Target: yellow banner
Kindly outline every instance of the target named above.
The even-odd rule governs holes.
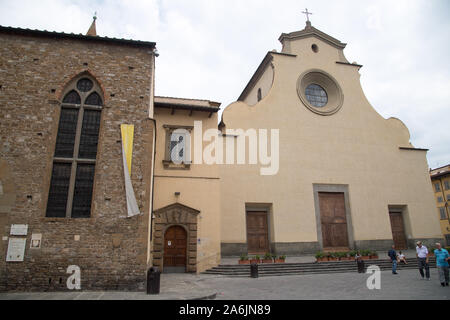
[[[132,154],[133,150],[133,143],[134,129],[134,125],[121,124],[121,130],[123,149],[124,151],[129,173],[131,175]]]

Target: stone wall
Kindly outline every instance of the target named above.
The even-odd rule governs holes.
[[[66,290],[67,270],[68,265],[78,265],[81,270],[81,289],[116,289],[143,290],[146,277],[148,229],[150,198],[151,157],[153,136],[153,123],[148,118],[153,54],[150,47],[129,45],[123,43],[19,34],[2,31],[0,35],[0,106],[0,180],[4,186],[9,185],[11,192],[0,194],[0,233],[2,241],[0,256],[0,290]],[[88,219],[49,218],[45,216],[62,95],[66,84],[84,72],[95,78],[103,89],[103,108],[100,128],[91,215]],[[131,179],[141,214],[127,219],[127,213],[121,149],[120,124],[135,124]],[[28,224],[28,231],[24,262],[5,262],[11,224]],[[30,249],[31,234],[42,233],[42,244],[40,249]]]

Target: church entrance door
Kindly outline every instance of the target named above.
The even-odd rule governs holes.
[[[180,226],[173,226],[169,227],[165,233],[164,242],[164,260],[163,262],[164,272],[169,273],[181,272],[181,273],[186,271],[186,266],[187,238],[187,234],[184,228]]]
[[[391,212],[389,213],[390,217],[391,226],[393,237],[393,241],[396,249],[398,250],[398,249],[402,250],[407,249],[406,239],[405,234],[403,221],[403,217],[401,212]]]
[[[322,236],[324,250],[330,249],[332,251],[348,249],[349,245],[348,236],[345,203],[344,193],[339,193],[319,192],[319,202],[321,222]]]
[[[270,251],[269,249],[268,228],[268,217],[267,212],[252,212],[248,211],[247,214],[247,236],[248,254],[263,254]]]

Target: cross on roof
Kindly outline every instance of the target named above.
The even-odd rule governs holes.
[[[305,11],[301,12],[304,13],[307,17],[307,21],[309,21],[309,15],[312,15],[313,13],[308,12],[308,9],[306,7]]]

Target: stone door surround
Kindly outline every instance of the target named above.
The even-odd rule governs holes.
[[[154,245],[153,250],[153,265],[158,267],[158,268],[163,271],[164,244],[164,236],[167,229],[172,226],[181,226],[187,231],[187,251],[186,272],[197,272],[197,220],[199,211],[179,203],[175,203],[154,211],[154,230],[153,241]]]

